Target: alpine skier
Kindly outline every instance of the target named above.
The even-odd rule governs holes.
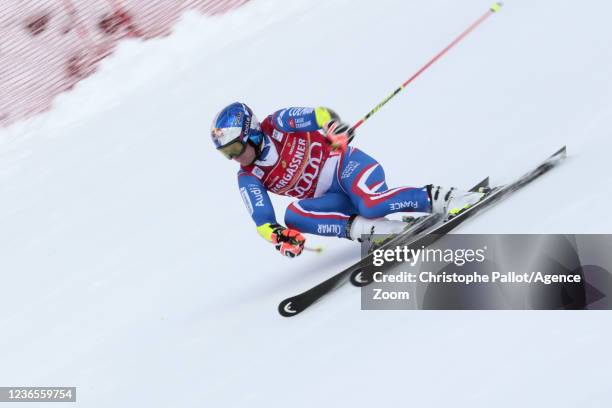
[[[215,117],[212,124],[211,137],[217,149],[228,158],[239,162],[238,183],[241,195],[257,227],[258,233],[285,256],[294,257],[302,253],[305,242],[304,233],[360,240],[376,234],[390,235],[402,232],[408,225],[402,221],[385,219],[386,215],[397,212],[411,212],[453,214],[477,202],[484,194],[436,186],[387,188],[383,167],[373,158],[357,148],[348,146],[352,133],[350,127],[331,109],[323,107],[292,107],[279,110],[268,116],[260,123],[246,104],[235,102],[222,109]],[[278,224],[268,192],[298,198],[287,207],[284,220],[287,227]]]

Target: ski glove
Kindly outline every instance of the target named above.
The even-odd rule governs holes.
[[[268,223],[258,227],[258,230],[261,236],[274,244],[276,249],[283,255],[292,258],[298,256],[302,253],[305,243],[305,239],[299,231],[284,227],[278,224],[272,224]]]
[[[344,153],[345,152],[350,139],[354,133],[348,124],[336,119],[332,119],[323,126],[323,130],[328,142],[331,146],[333,150],[339,150]]]
[[[281,254],[292,258],[298,256],[302,253],[305,243],[305,239],[299,231],[283,227],[279,225],[279,227],[273,233],[271,238],[276,248]]]

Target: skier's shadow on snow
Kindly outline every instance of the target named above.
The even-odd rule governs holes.
[[[307,262],[281,276],[268,286],[269,287],[260,293],[264,296],[274,295],[281,289],[288,291],[294,290],[298,286],[297,292],[293,293],[286,293],[286,297],[294,295],[311,287],[322,280],[326,276],[331,277],[343,269],[348,267],[358,260],[360,254],[359,247],[348,247],[319,254],[302,254],[310,257],[308,264]],[[313,277],[317,278],[313,281]]]
[[[295,268],[280,267],[277,279],[261,280],[258,286],[243,287],[240,291],[236,291],[231,296],[225,296],[226,305],[216,305],[222,308],[240,305],[245,299],[258,300],[263,300],[273,305],[287,297],[293,296],[310,288],[328,277],[332,277],[342,269],[350,266],[360,258],[359,246],[336,249],[320,254],[313,254],[305,253],[300,256],[309,256],[308,261]]]

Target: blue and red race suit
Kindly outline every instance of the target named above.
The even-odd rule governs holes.
[[[301,232],[327,236],[348,237],[347,225],[351,216],[358,215],[368,218],[378,218],[394,212],[430,212],[431,207],[426,187],[401,187],[389,189],[385,181],[385,174],[381,165],[373,158],[356,148],[349,146],[344,153],[332,151],[324,135],[319,132],[329,115],[321,114],[323,108],[310,108],[292,107],[278,111],[262,120],[263,145],[257,159],[252,165],[241,168],[238,174],[238,183],[242,197],[255,223],[259,227],[276,223],[276,217],[268,192],[300,199],[288,205],[285,215],[285,225]]]

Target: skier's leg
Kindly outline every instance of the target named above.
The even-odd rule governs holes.
[[[285,216],[285,224],[290,228],[295,229],[303,233],[307,233],[326,236],[348,237],[347,226],[351,215],[357,212],[349,198],[344,193],[328,193],[320,197],[300,200],[290,204],[287,208]]]
[[[355,148],[350,148],[343,156],[339,164],[337,178],[341,187],[349,196],[361,216],[368,218],[377,218],[395,212],[430,212],[453,215],[479,201],[484,195],[479,192],[471,192],[431,185],[417,188],[411,187],[403,187],[388,189],[384,181],[385,177],[384,170],[376,160]]]
[[[379,218],[391,213],[400,212],[431,212],[431,206],[427,187],[402,187],[390,189],[386,186],[384,169],[374,158],[355,148],[349,148],[343,156],[339,164],[337,177],[342,189],[349,197],[360,215],[367,218]]]

